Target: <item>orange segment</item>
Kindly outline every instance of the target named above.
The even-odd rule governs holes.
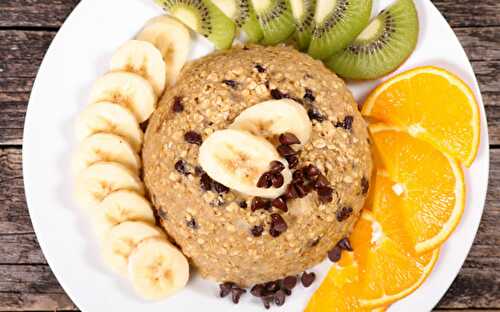
[[[473,162],[478,150],[480,138],[480,117],[478,104],[472,91],[462,80],[446,70],[435,67],[419,67],[396,76],[381,85],[373,91],[364,104],[362,111],[363,115],[385,123],[406,128],[411,135],[425,140],[433,145],[438,149],[459,160],[469,167]]]
[[[465,184],[462,170],[456,161],[441,153],[428,143],[414,138],[406,133],[403,129],[378,124],[370,126],[374,144],[385,169],[393,182],[392,188],[396,188],[400,192],[399,200],[394,200],[401,213],[400,219],[405,225],[417,253],[422,253],[434,249],[443,243],[453,231],[460,220],[465,204]]]

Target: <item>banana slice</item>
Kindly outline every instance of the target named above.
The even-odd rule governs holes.
[[[117,190],[123,189],[132,190],[144,195],[144,187],[137,175],[121,164],[113,162],[98,162],[81,171],[76,178],[75,185],[75,197],[80,205],[85,208],[90,210],[95,209],[107,195]]]
[[[130,40],[120,47],[112,57],[110,67],[111,71],[123,71],[135,73],[141,76],[150,82],[157,96],[161,96],[165,88],[167,75],[167,69],[161,53],[154,45],[149,42],[136,40]]]
[[[77,174],[94,163],[102,161],[117,162],[125,166],[136,174],[138,175],[141,167],[141,160],[137,153],[127,141],[121,137],[110,133],[98,133],[84,139],[81,143],[73,159],[73,172]]]
[[[153,237],[164,237],[164,233],[157,227],[151,224],[140,221],[126,221],[112,228],[109,232],[103,243],[102,249],[103,255],[105,261],[113,271],[123,276],[127,276],[127,268],[129,257],[132,251],[139,243],[145,239]]]
[[[94,103],[106,101],[119,104],[129,109],[136,117],[139,123],[146,121],[155,109],[157,101],[157,97],[151,84],[144,78],[136,74],[128,72],[110,72],[97,79],[92,88],[90,98],[90,103]]]
[[[146,41],[151,43],[157,47],[160,51],[166,64],[167,74],[167,85],[172,86],[175,82],[188,57],[191,47],[192,41],[190,33],[187,27],[175,19],[167,16],[159,16],[148,21],[145,27],[137,37],[138,40]]]
[[[250,196],[256,196],[268,198],[276,198],[283,194],[287,185],[291,180],[291,174],[286,160],[281,158],[274,146],[263,138],[255,136],[248,132],[239,130],[228,129],[215,132],[206,139],[200,148],[199,157],[199,162],[205,172],[214,180],[232,189]],[[261,188],[257,187],[257,183],[262,174],[269,171],[270,163],[275,160],[282,162],[287,168],[281,172],[284,178],[284,183],[282,187],[278,188]]]
[[[271,100],[257,104],[243,111],[234,121],[230,128],[244,130],[258,136],[262,136],[270,139],[285,132],[293,133],[300,141],[302,145],[306,144],[309,140],[312,130],[312,125],[306,110],[302,105],[295,101],[290,99],[283,99],[279,100]]]
[[[76,122],[75,130],[77,139],[81,142],[86,138],[94,134],[102,132],[105,133],[111,133],[125,138],[131,145],[136,152],[140,151],[142,144],[144,135],[136,119],[132,113],[120,105],[109,102],[98,102],[100,103],[89,104],[79,116]]]
[[[164,298],[173,294],[186,286],[189,279],[189,265],[187,259],[178,249],[173,246],[164,238],[155,237],[142,240],[132,252],[129,257],[128,268],[129,276],[135,289],[139,295],[148,300],[156,300]]]

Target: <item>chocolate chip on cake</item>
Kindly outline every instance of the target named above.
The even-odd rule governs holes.
[[[191,144],[200,145],[201,145],[203,141],[201,135],[198,133],[194,131],[189,131],[185,133],[184,137],[185,141]]]
[[[366,195],[368,193],[369,189],[369,182],[367,178],[363,176],[361,179],[361,191],[362,195]]]
[[[247,202],[245,200],[241,200],[239,203],[239,207],[245,209],[248,207]]]
[[[265,290],[263,285],[261,284],[256,284],[258,285],[254,285],[251,289],[250,292],[253,296],[258,297],[262,297],[264,293]]]
[[[198,225],[195,219],[193,218],[192,218],[186,222],[186,225],[190,228],[196,230],[198,227]]]
[[[259,179],[256,186],[260,188],[270,188],[273,184],[272,180],[273,174],[270,172],[265,172]]]
[[[268,309],[270,308],[270,303],[274,300],[274,296],[273,295],[269,295],[267,296],[263,296],[261,299],[265,308]]]
[[[230,282],[226,282],[219,285],[220,289],[220,297],[223,298],[227,296],[231,291],[235,285],[234,283]]]
[[[267,293],[274,293],[278,290],[280,289],[279,281],[272,281],[265,283],[264,286]]]
[[[291,290],[296,286],[297,282],[297,277],[295,276],[288,276],[284,278],[282,282],[283,288],[290,290]]]
[[[180,160],[175,163],[174,167],[176,170],[177,171],[183,175],[187,176],[188,175],[190,174],[190,171],[189,171],[187,162],[183,160]]]
[[[285,98],[289,97],[288,96],[280,91],[281,90],[276,89],[272,89],[270,92],[273,99],[277,100]]]
[[[309,272],[304,272],[301,277],[301,281],[303,286],[307,288],[307,287],[311,286],[314,281],[316,277],[315,273],[313,272],[307,273]]]
[[[247,292],[246,291],[246,290],[239,287],[234,287],[231,289],[232,299],[232,300],[234,304],[238,304],[241,296],[242,295]]]
[[[267,71],[266,70],[261,64],[257,64],[256,63],[255,68],[259,73],[263,73]]]
[[[300,140],[292,133],[287,133],[289,132],[285,133],[284,133],[279,136],[279,142],[284,145],[290,145],[297,144],[301,144]]]
[[[336,215],[337,221],[341,222],[344,221],[349,218],[353,211],[353,208],[351,207],[341,207],[336,213]]]
[[[208,176],[209,175],[205,173],[201,175],[200,180],[200,185],[202,190],[205,191],[210,191],[212,188],[212,184],[213,180]]]
[[[278,173],[282,172],[285,168],[284,164],[282,162],[278,161],[272,161],[270,164],[270,171],[273,173]]]
[[[257,225],[253,227],[252,226],[251,233],[254,237],[260,237],[262,234],[264,230],[263,226],[261,225]]]
[[[273,200],[272,201],[272,206],[283,211],[284,212],[288,212],[288,209],[287,204],[284,198],[283,197],[279,197]]]
[[[315,166],[311,164],[307,166],[306,166],[303,171],[305,175],[309,180],[314,181],[315,181],[317,177],[321,174],[320,170]]]
[[[213,181],[212,184],[212,186],[215,192],[219,194],[223,194],[229,192],[229,188],[220,183],[216,181]]]
[[[253,212],[260,209],[269,210],[271,207],[271,201],[263,198],[257,197],[252,198],[251,209]]]
[[[309,102],[313,102],[315,101],[315,97],[312,90],[308,88],[306,88],[305,91],[305,93],[303,97],[304,99],[305,100]]]
[[[180,96],[176,96],[175,98],[174,96],[174,102],[172,106],[172,111],[176,113],[179,113],[184,111],[184,106],[182,102],[182,98]]]
[[[283,157],[288,157],[293,156],[297,154],[297,151],[296,151],[288,145],[281,145],[277,147],[277,149],[278,153]]]
[[[236,81],[232,80],[223,80],[223,83],[232,88],[232,89],[236,89],[238,85],[238,83]]]
[[[337,245],[340,249],[349,251],[353,251],[353,249],[349,239],[347,237],[342,239],[337,243]]]
[[[289,168],[292,169],[296,168],[298,164],[299,160],[297,156],[295,155],[291,155],[293,156],[289,156],[285,157],[289,165]]]
[[[275,173],[277,174],[273,174],[271,178],[272,186],[275,188],[279,188],[283,186],[284,182],[284,178],[282,174],[280,173]]]
[[[289,184],[287,187],[287,188],[284,195],[283,195],[286,200],[289,200],[297,198],[298,196],[297,192],[294,185],[293,184]]]
[[[286,297],[286,292],[285,294],[284,290],[280,289],[274,295],[274,301],[277,306],[281,306],[285,303]]]
[[[269,232],[272,237],[277,237],[279,236],[286,231],[288,227],[286,222],[281,216],[281,215],[275,213],[271,215],[271,221],[270,230]]]
[[[342,129],[349,130],[349,132],[352,128],[352,126],[354,118],[353,116],[346,116],[343,121],[335,123],[335,127],[340,128],[344,128]]]
[[[312,107],[308,109],[308,115],[310,119],[311,120],[315,120],[321,123],[322,122],[326,120],[326,117],[322,115],[320,111],[316,108],[314,107]]]
[[[328,203],[332,201],[333,199],[333,189],[330,187],[325,186],[325,187],[318,188],[317,191],[319,198],[320,202],[324,203]]]
[[[340,247],[339,246],[335,246],[335,247],[331,249],[328,253],[328,257],[330,261],[334,262],[334,263],[339,261],[341,257],[341,251],[342,251]]]

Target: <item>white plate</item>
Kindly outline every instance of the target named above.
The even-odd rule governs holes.
[[[228,299],[222,300],[216,297],[217,289],[216,284],[195,278],[187,288],[172,298],[156,303],[144,302],[134,294],[128,282],[115,277],[103,266],[95,239],[89,230],[89,224],[72,200],[69,160],[73,146],[73,127],[75,116],[85,106],[90,84],[101,74],[105,73],[112,52],[125,41],[133,37],[142,27],[146,20],[162,13],[150,0],[83,0],[69,17],[52,43],[42,64],[32,92],[25,123],[23,155],[24,180],[28,205],[34,228],[45,256],[59,282],[78,307],[84,312],[117,311],[229,311],[235,309]],[[473,89],[481,105],[481,145],[477,159],[473,165],[466,173],[468,191],[466,209],[460,225],[443,248],[440,259],[433,273],[423,286],[410,296],[392,306],[390,311],[430,311],[444,294],[459,271],[471,246],[481,218],[486,194],[489,162],[489,148],[486,119],[477,82],[470,64],[459,42],[445,20],[429,0],[417,0],[421,29],[420,42],[416,51],[400,71],[420,65],[438,65],[449,69],[461,76]],[[302,311],[314,288],[297,290],[280,311]],[[350,85],[359,102],[379,81]],[[261,305],[247,294],[238,307],[239,312],[261,310]],[[330,264],[326,262],[313,269],[322,278]],[[207,43],[200,41],[193,56],[207,51]],[[377,11],[391,0],[375,0]],[[315,288],[321,284],[316,281]]]

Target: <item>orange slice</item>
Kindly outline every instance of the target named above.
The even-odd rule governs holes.
[[[440,150],[462,162],[468,167],[473,163],[478,150],[480,139],[480,119],[479,108],[474,95],[470,88],[459,78],[446,70],[435,67],[419,67],[396,76],[381,85],[373,91],[364,104],[362,111],[363,115],[388,124],[405,127],[412,136],[420,138],[430,143]]]
[[[388,175],[393,182],[391,188],[399,197],[395,205],[401,208],[396,212],[401,214],[400,221],[405,223],[405,228],[417,253],[420,254],[438,247],[446,240],[456,227],[463,213],[465,202],[465,185],[462,169],[455,160],[442,153],[426,142],[412,137],[400,128],[378,124],[370,126],[375,149],[379,156]]]

